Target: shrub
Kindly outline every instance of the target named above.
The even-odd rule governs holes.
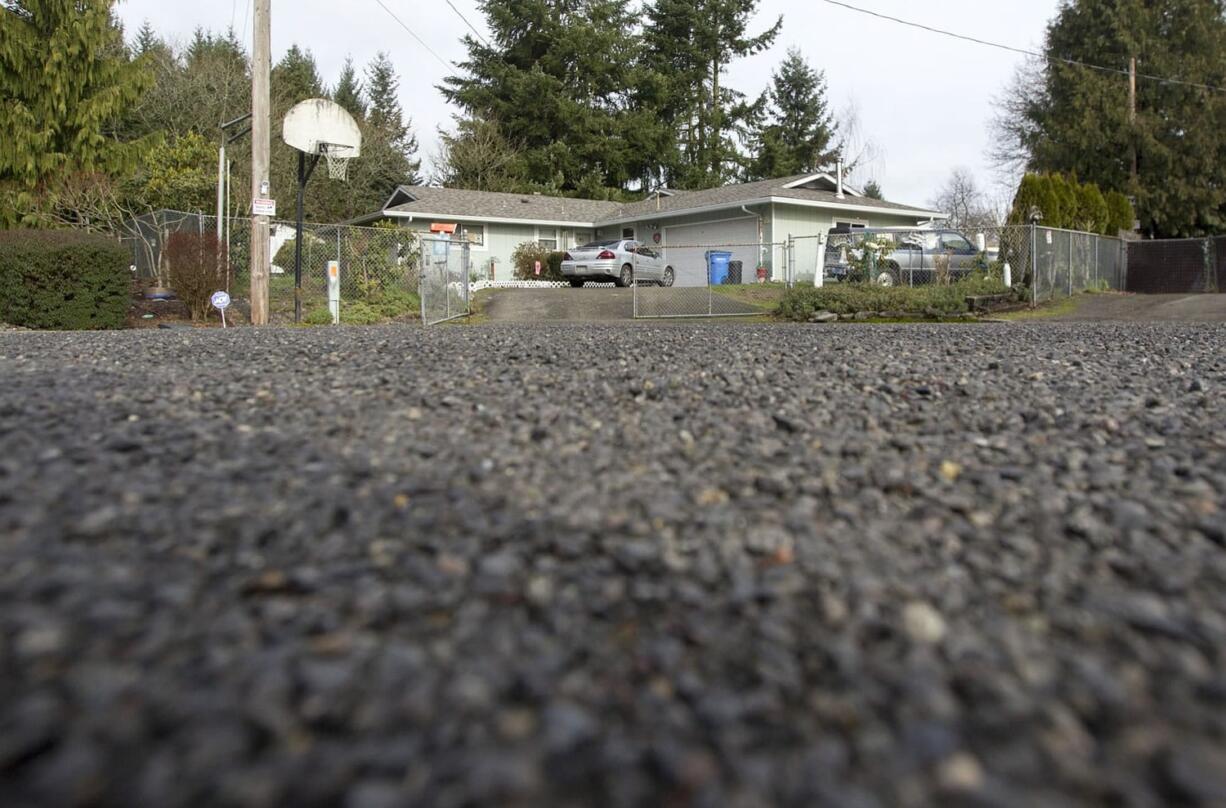
[[[102,236],[74,231],[42,231],[15,230],[0,232],[0,321],[31,328],[76,330],[121,328],[125,325],[129,302],[132,253],[118,242]]]
[[[415,294],[403,289],[392,288],[382,290],[372,295],[367,300],[341,300],[341,323],[347,325],[370,325],[411,316],[418,316],[420,312],[420,298]],[[304,315],[303,322],[308,325],[332,325],[331,314],[327,305],[314,307]]]
[[[189,232],[179,232],[171,235],[166,244],[165,251],[171,285],[177,295],[186,305],[194,322],[207,319],[211,306],[210,297],[217,291],[225,288],[227,269],[224,243],[219,242],[215,233],[198,234]]]
[[[524,242],[519,245],[512,254],[512,261],[515,279],[526,280],[537,280],[563,282],[567,279],[561,272],[561,264],[565,253],[557,251],[552,251],[539,245],[535,242]],[[535,261],[540,261],[542,269],[539,276],[535,274]]]
[[[777,313],[785,319],[807,323],[816,312],[826,311],[841,314],[898,312],[911,314],[936,313],[949,315],[967,312],[965,297],[977,295],[1004,294],[1011,291],[997,279],[976,277],[948,285],[928,285],[916,287],[884,287],[866,284],[840,284],[821,287],[803,286],[789,291],[779,303]]]

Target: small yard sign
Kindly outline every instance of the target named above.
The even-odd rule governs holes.
[[[276,201],[272,199],[262,198],[258,198],[253,201],[253,214],[259,216],[265,216],[276,217]]]
[[[539,276],[541,274],[542,266],[540,260],[534,262],[534,269],[535,275]]]
[[[219,310],[222,320],[223,328],[226,328],[225,310],[231,303],[231,299],[228,293],[224,291],[217,291],[211,296],[210,300],[213,307]]]

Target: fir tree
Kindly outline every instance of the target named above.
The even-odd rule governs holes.
[[[277,64],[273,67],[271,77],[271,89],[275,104],[287,109],[300,101],[324,95],[324,86],[312,53],[308,50],[304,50],[294,43]]]
[[[338,81],[332,93],[333,100],[348,111],[357,119],[364,119],[367,113],[366,103],[362,96],[363,90],[362,84],[358,77],[351,57],[347,57],[345,61]]]
[[[837,156],[833,148],[837,129],[826,98],[827,89],[824,75],[808,65],[798,49],[790,49],[778,70],[772,74],[772,84],[767,92],[767,103],[762,123],[754,127],[753,144],[757,153],[750,160],[749,179],[763,179],[819,171],[831,165]]]
[[[39,192],[70,173],[95,173],[116,176],[132,169],[148,142],[126,141],[119,136],[122,122],[152,82],[144,62],[131,60],[109,0],[9,0],[0,11],[0,94],[6,100],[0,106],[0,127],[6,144],[0,150],[0,226],[34,222],[36,208],[46,200]]]
[[[628,0],[482,0],[491,46],[470,36],[464,40],[469,56],[461,65],[462,73],[446,78],[441,92],[469,116],[495,122],[503,139],[522,148],[528,186],[539,190],[600,195],[623,187],[643,174],[644,154],[635,148],[651,141],[632,128],[628,97],[642,83],[635,78],[635,59],[640,46]]]
[[[708,187],[722,184],[732,177],[743,160],[737,148],[737,136],[755,112],[755,105],[747,103],[743,94],[726,86],[724,79],[731,61],[758,53],[771,45],[779,33],[783,18],[758,35],[749,35],[749,25],[757,10],[758,0],[657,0],[646,9],[644,64],[662,79],[664,91],[653,111],[663,126],[671,127],[677,137],[677,147],[664,157],[669,162],[660,168],[664,180],[677,187]]]
[[[380,52],[367,68],[365,93],[367,102],[366,133],[371,158],[381,166],[379,174],[371,180],[389,193],[399,184],[419,184],[421,163],[418,157],[418,142],[409,121],[404,118],[399,97],[399,78],[387,53]]]
[[[871,178],[865,185],[863,189],[863,194],[866,198],[878,200],[884,200],[883,190],[877,180]]]

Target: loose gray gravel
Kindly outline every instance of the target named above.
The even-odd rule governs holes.
[[[0,806],[220,806],[905,806],[1226,805],[1226,326],[1040,325],[783,327],[714,325],[344,329],[0,335]]]

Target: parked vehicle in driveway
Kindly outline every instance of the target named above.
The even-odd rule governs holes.
[[[581,287],[586,282],[613,282],[620,287],[629,287],[637,280],[641,283],[652,283],[671,287],[675,281],[674,267],[668,266],[662,253],[635,240],[618,239],[593,242],[573,249],[565,253],[560,269],[572,287]]]
[[[977,270],[984,269],[989,259],[975,247],[973,240],[958,231],[946,229],[885,228],[867,228],[850,231],[831,230],[827,242],[824,278],[830,281],[867,281],[882,286],[929,284],[947,279],[951,281],[959,280]],[[876,246],[876,260],[871,263],[864,260],[866,242]]]

